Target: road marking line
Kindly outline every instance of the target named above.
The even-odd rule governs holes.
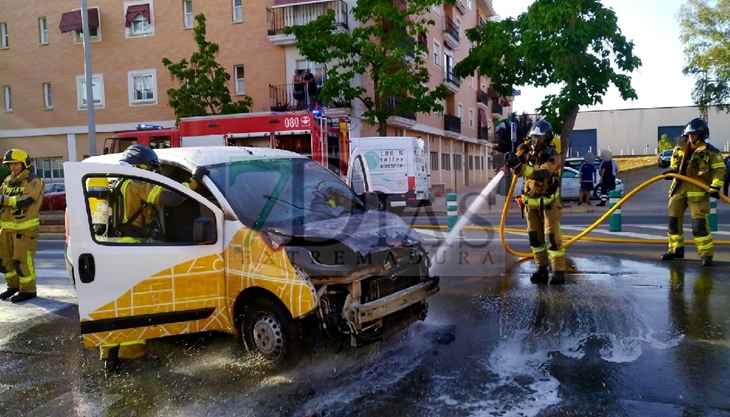
[[[655,235],[645,234],[629,232],[612,232],[608,230],[605,230],[598,228],[595,229],[590,232],[594,233],[608,234],[614,236],[619,236],[636,238],[643,239],[655,239],[658,237]],[[561,225],[561,230],[569,230],[581,232],[587,229],[586,227]]]

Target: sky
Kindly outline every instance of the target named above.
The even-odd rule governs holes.
[[[623,101],[615,87],[611,86],[603,99],[603,103],[580,110],[594,110],[689,106],[694,105],[691,95],[695,79],[682,75],[684,63],[683,46],[679,39],[679,27],[676,13],[685,0],[602,0],[603,5],[614,10],[618,18],[618,25],[626,39],[634,42],[634,54],[642,60],[642,66],[636,71],[630,74],[633,86],[638,96],[637,100]],[[538,88],[527,86],[517,86],[521,94],[515,97],[513,111],[518,114],[535,112],[546,95],[559,93],[558,87]],[[493,0],[493,7],[501,18],[516,17],[521,13],[525,12],[533,0]]]

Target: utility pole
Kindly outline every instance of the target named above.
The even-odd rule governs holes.
[[[95,105],[94,103],[92,73],[90,53],[89,29],[87,0],[81,0],[82,27],[85,64],[85,74],[86,96],[89,152],[89,156],[94,156],[97,154],[96,147],[95,117]]]
[[[708,122],[708,96],[707,91],[708,75],[707,73],[708,71],[706,67],[703,72],[702,95],[702,100],[700,104],[700,117],[706,122]]]

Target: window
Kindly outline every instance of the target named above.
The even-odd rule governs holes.
[[[243,20],[242,7],[242,0],[233,0],[233,22],[242,22]]]
[[[468,10],[472,10],[472,0],[466,0],[466,3]]]
[[[460,120],[460,123],[463,124],[463,105],[460,103],[458,103],[457,108],[457,116]]]
[[[7,24],[6,22],[0,22],[0,49],[2,49],[9,48],[9,42]]]
[[[43,45],[48,44],[48,35],[47,22],[46,17],[41,17],[38,19],[39,25],[39,30],[40,44]]]
[[[5,111],[9,112],[13,110],[12,104],[12,100],[11,87],[9,86],[5,86],[3,87],[4,93],[4,99]]]
[[[153,3],[145,3],[127,4],[125,16],[126,36],[129,37],[153,35],[154,33],[153,17]]]
[[[45,181],[50,180],[64,180],[63,163],[64,161],[62,157],[49,157],[47,158],[30,158],[31,170]]]
[[[451,160],[450,162],[451,155],[447,153],[442,153],[441,160],[442,169],[446,171],[450,171],[450,170]]]
[[[462,155],[460,154],[455,154],[453,155],[454,161],[454,170],[460,171],[462,168]]]
[[[441,66],[441,58],[440,60],[441,54],[441,45],[435,40],[434,39],[433,48],[433,61],[434,65],[439,66]]]
[[[245,94],[244,65],[235,65],[234,70],[235,94]]]
[[[475,110],[471,109],[469,111],[469,127],[472,128],[474,127],[474,111]]]
[[[101,27],[100,29],[101,22],[100,13],[98,7],[91,7],[87,8],[89,20],[89,42],[97,42],[101,40]],[[79,30],[74,30],[74,43],[83,43],[83,32],[79,27]]]
[[[469,157],[469,170],[474,170],[474,157],[475,156],[471,155]]]
[[[431,171],[437,171],[439,170],[439,166],[438,153],[436,152],[430,152],[430,163]]]
[[[51,83],[47,82],[43,84],[44,106],[44,108],[49,109],[53,108],[52,107],[52,100],[51,87]]]
[[[94,105],[95,108],[105,108],[103,75],[99,74],[92,74],[92,86]],[[86,109],[87,105],[86,94],[86,84],[84,75],[80,75],[76,77],[77,91],[77,105],[79,110]]]
[[[130,105],[141,104],[157,104],[156,83],[156,70],[153,69],[146,70],[132,71],[128,72],[129,86],[129,101]]]
[[[183,2],[184,10],[183,8],[184,16],[184,27],[188,29],[193,28],[194,23],[193,10],[193,4],[192,0],[184,0]]]

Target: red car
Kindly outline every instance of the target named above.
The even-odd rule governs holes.
[[[65,210],[66,204],[65,183],[51,183],[45,185],[45,192],[43,201],[40,210],[42,211]]]

